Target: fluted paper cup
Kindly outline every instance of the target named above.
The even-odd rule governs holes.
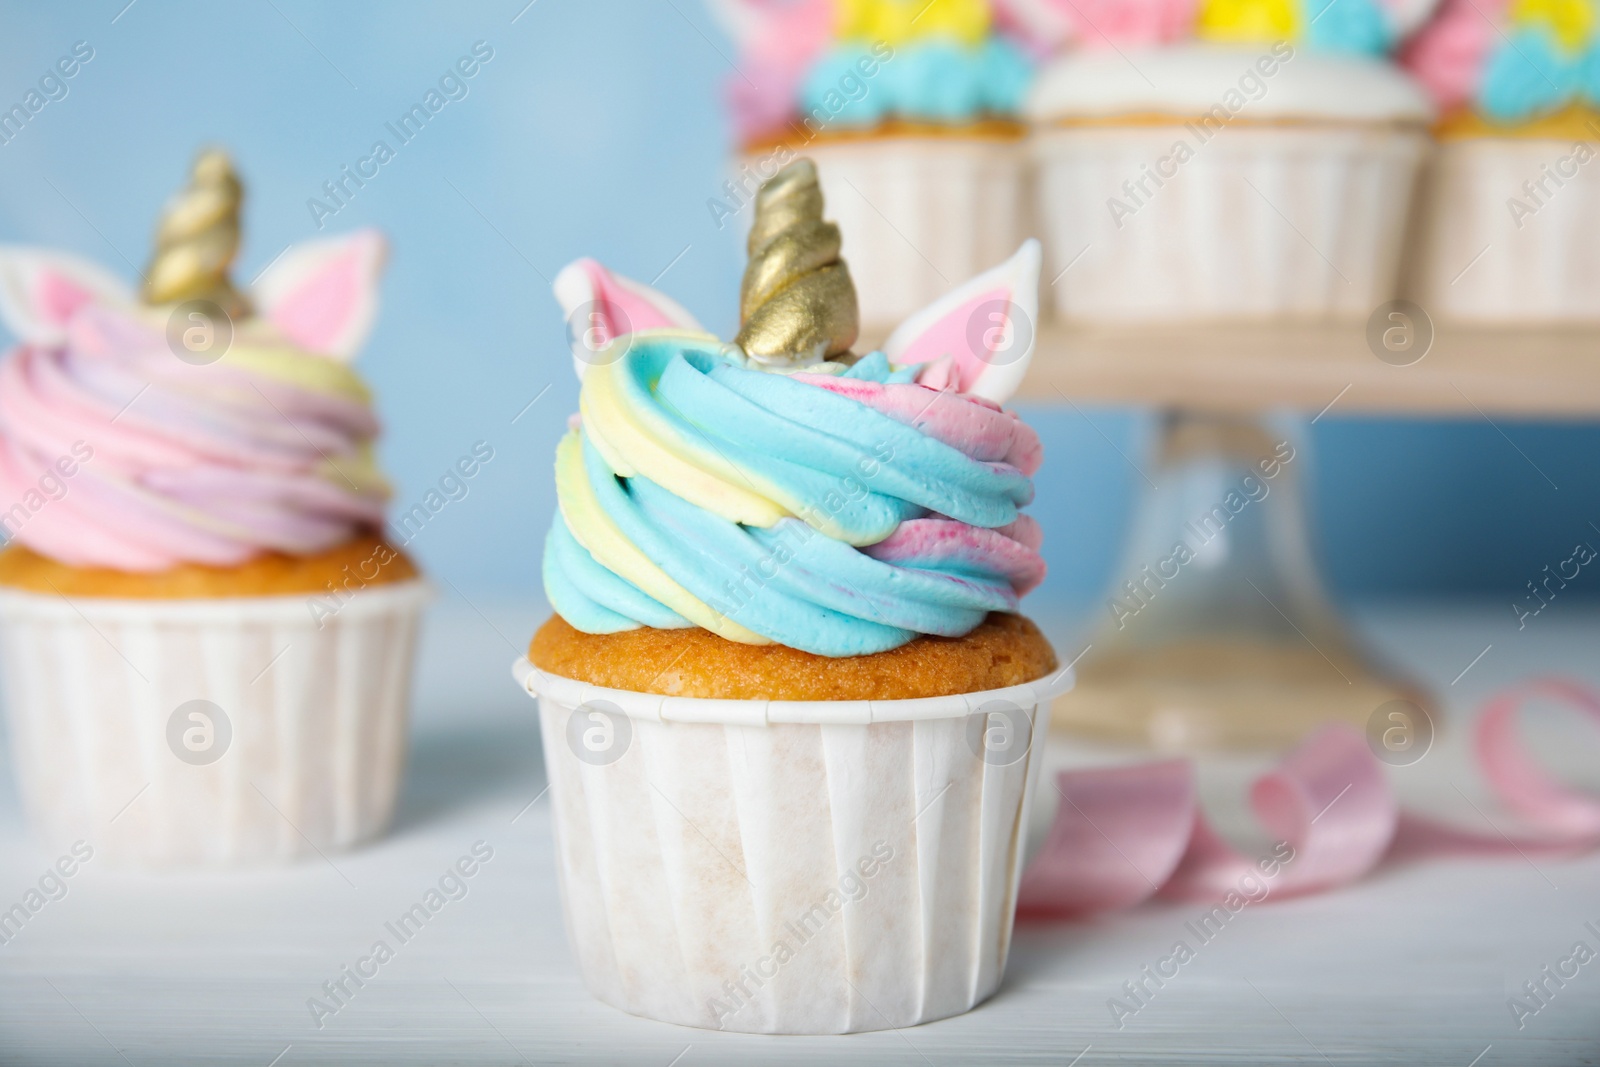
[[[1204,141],[1187,125],[1155,125],[1143,127],[1055,127],[1035,134],[1039,203],[1054,309],[1065,320],[1111,322],[1196,319],[1364,319],[1395,295],[1409,208],[1429,139],[1420,129],[1377,126],[1239,126],[1215,131]],[[1180,141],[1191,150],[1179,163]]]
[[[584,982],[598,999],[636,1015],[696,1027],[758,1033],[833,1034],[909,1026],[965,1012],[993,994],[1001,979],[1009,948],[1030,796],[1042,759],[1049,699],[1071,685],[1068,673],[1007,689],[921,700],[826,702],[691,699],[607,689],[543,673],[521,660],[515,676],[539,701],[567,930]]]
[[[1408,295],[1434,317],[1483,322],[1593,323],[1600,320],[1600,241],[1600,144],[1546,139],[1482,138],[1447,142],[1440,145],[1428,167],[1419,207],[1419,227],[1408,279]]]
[[[335,614],[313,613],[307,596],[177,600],[72,599],[15,591],[0,592],[0,645],[15,764],[25,806],[40,835],[49,840],[85,839],[108,859],[144,866],[267,863],[350,847],[382,833],[392,816],[404,761],[410,669],[419,619],[431,594],[425,582],[415,581],[359,590]]]
[[[829,219],[837,223],[844,238],[843,253],[856,287],[863,331],[879,341],[894,327],[963,282],[1004,261],[1031,232],[1025,146],[1021,140],[976,137],[903,135],[835,141],[819,140],[794,151],[815,161]],[[753,173],[767,173],[775,156],[770,152],[748,155],[744,161]],[[743,212],[748,227],[750,211]]]

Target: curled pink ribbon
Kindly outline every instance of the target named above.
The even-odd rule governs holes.
[[[1364,736],[1346,724],[1329,725],[1310,736],[1251,787],[1251,807],[1262,826],[1292,849],[1292,862],[1259,861],[1234,849],[1209,826],[1199,809],[1192,769],[1183,759],[1058,774],[1061,803],[1044,846],[1025,872],[1019,891],[1018,914],[1025,918],[1060,918],[1128,907],[1153,897],[1181,900],[1220,900],[1249,879],[1270,881],[1273,897],[1308,894],[1356,881],[1383,863],[1439,856],[1570,853],[1600,846],[1600,799],[1556,783],[1529,754],[1517,734],[1517,717],[1529,698],[1543,696],[1569,704],[1600,724],[1600,696],[1576,682],[1553,678],[1531,680],[1492,697],[1474,726],[1474,747],[1480,768],[1497,797],[1526,821],[1535,835],[1524,837],[1474,833],[1403,812]]]

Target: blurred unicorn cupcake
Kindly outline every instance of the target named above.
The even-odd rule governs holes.
[[[856,269],[865,330],[880,339],[890,327],[970,275],[1001,261],[1028,233],[1021,110],[1034,65],[1024,46],[1025,29],[1000,2],[973,0],[712,0],[740,44],[739,74],[730,80],[729,96],[736,134],[744,154],[737,174],[713,209],[719,221],[736,214],[747,222],[754,189],[802,152],[817,161],[830,205],[849,240],[848,254]]]
[[[1443,115],[1434,132],[1440,141],[1423,187],[1421,219],[1409,277],[1410,294],[1433,314],[1462,320],[1571,322],[1600,320],[1600,248],[1591,237],[1600,226],[1600,168],[1592,165],[1600,151],[1600,11],[1592,0],[1449,0],[1406,50],[1402,59],[1432,94]]]
[[[1031,25],[1065,50],[1039,75],[1026,108],[1035,128],[1040,218],[1047,238],[1055,307],[1064,318],[1095,320],[1218,318],[1363,318],[1394,293],[1415,176],[1427,149],[1428,99],[1388,58],[1387,53],[1425,14],[1431,0],[1387,4],[1371,0],[1026,0]]]
[[[378,426],[367,389],[347,364],[372,327],[384,244],[371,232],[291,248],[270,265],[247,295],[227,275],[238,246],[242,189],[226,156],[212,150],[198,157],[190,186],[167,207],[139,298],[99,267],[56,252],[0,248],[0,313],[21,344],[0,363],[0,520],[11,543],[0,554],[0,641],[18,776],[35,828],[48,839],[86,838],[108,855],[146,864],[264,861],[349,846],[380,833],[392,814],[405,750],[405,711],[413,638],[427,591],[411,562],[380,536],[389,491],[371,457]]]

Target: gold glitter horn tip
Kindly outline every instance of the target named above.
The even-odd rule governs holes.
[[[756,198],[754,222],[748,240],[749,261],[741,285],[741,328],[735,342],[754,360],[771,365],[804,364],[848,353],[858,334],[858,309],[855,289],[845,262],[840,258],[841,238],[837,225],[823,221],[823,199],[813,162],[802,158],[790,164],[761,186]]]
[[[160,305],[199,299],[212,300],[233,318],[249,313],[249,302],[233,287],[228,273],[240,244],[240,213],[244,191],[227,154],[214,148],[202,151],[193,165],[189,185],[168,202],[156,231],[154,253],[146,271],[142,297],[147,304]]]

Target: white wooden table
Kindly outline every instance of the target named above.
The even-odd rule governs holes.
[[[1269,1063],[1507,1065],[1593,1063],[1600,1059],[1600,959],[1587,965],[1519,1032],[1506,1000],[1583,940],[1599,950],[1600,860],[1456,862],[1384,871],[1356,887],[1307,899],[1250,906],[1119,1030],[1106,1002],[1168,951],[1198,907],[1157,904],[1075,925],[1019,928],[1007,981],[997,998],[967,1016],[911,1030],[837,1038],[760,1038],[689,1030],[632,1018],[591,1000],[578,982],[562,932],[546,800],[535,726],[532,703],[509,680],[509,662],[539,616],[535,608],[475,611],[449,602],[435,610],[425,642],[411,768],[394,834],[369,849],[285,869],[243,874],[142,876],[88,862],[0,953],[0,1065],[206,1065],[604,1063],[688,1067],[703,1064]],[[1492,689],[1529,672],[1559,670],[1600,686],[1600,612],[1573,602],[1555,604],[1520,633],[1504,604],[1362,610],[1361,628],[1442,693],[1456,718]],[[318,1030],[306,1004],[480,840],[494,849],[461,899],[451,902]],[[1464,759],[1463,730],[1451,722],[1425,760],[1392,776],[1408,803],[1481,827],[1488,816],[1507,826]],[[7,769],[0,772],[0,909],[21,898],[65,847],[26,836]],[[1244,759],[1207,761],[1201,769],[1209,807],[1222,826],[1249,840],[1238,790],[1258,764]],[[1573,724],[1554,714],[1537,739],[1575,781],[1600,789],[1600,735],[1566,743]],[[1052,627],[1068,658],[1076,652],[1069,626]],[[1106,755],[1066,747],[1061,759],[1081,763]]]

